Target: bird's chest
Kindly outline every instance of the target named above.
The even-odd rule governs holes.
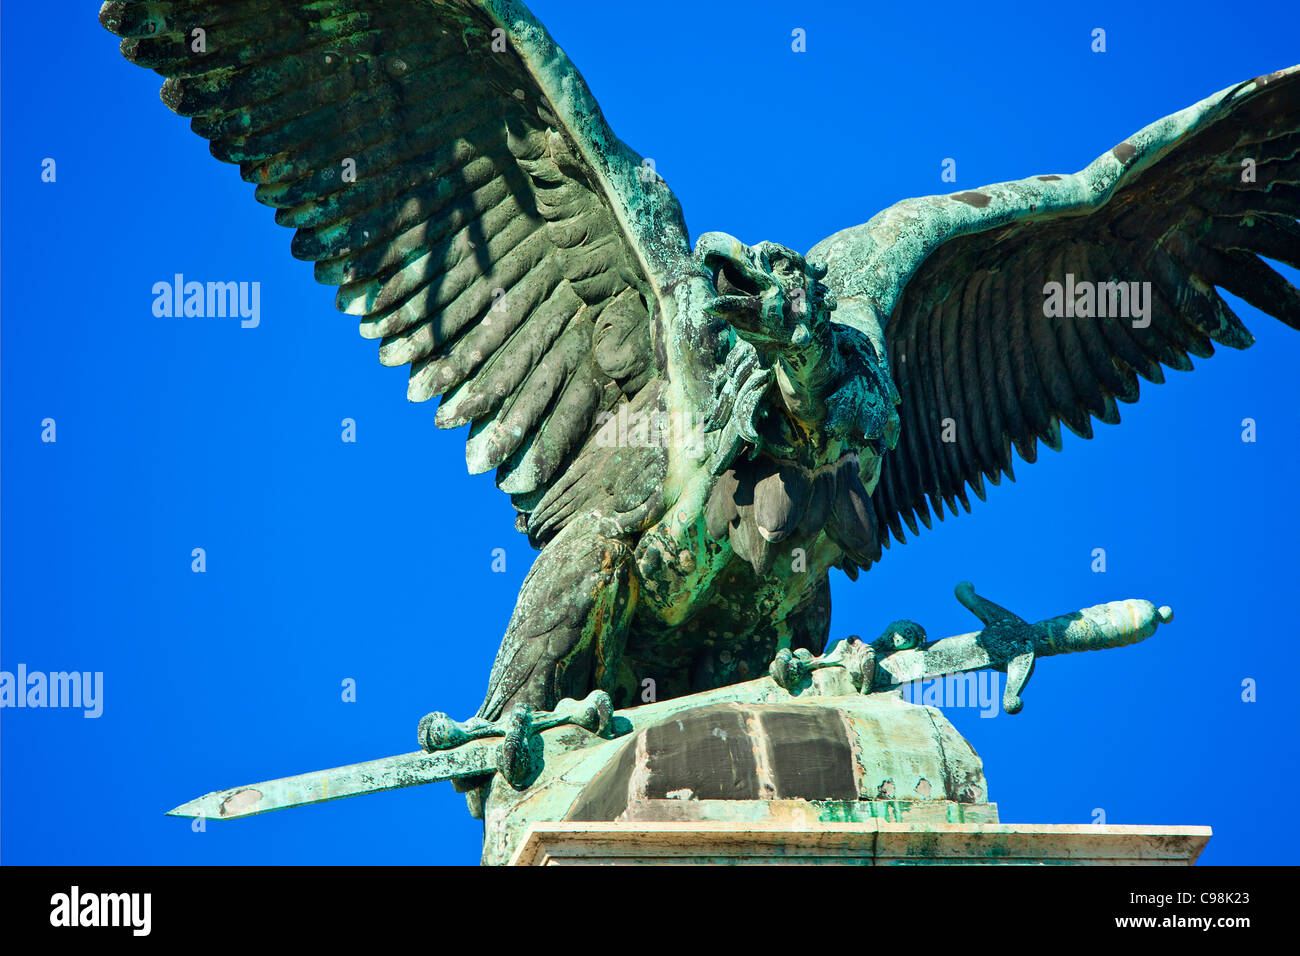
[[[644,613],[672,629],[684,625],[706,608],[720,612],[746,631],[767,621],[780,620],[804,599],[810,587],[826,573],[837,552],[820,528],[786,539],[760,575],[725,537],[720,540],[709,533],[705,505],[712,490],[711,484],[702,484],[685,495],[655,525],[643,533],[634,551],[639,581],[638,603]]]
[[[673,696],[763,676],[778,648],[789,643],[792,633],[786,619],[792,609],[806,602],[817,581],[810,576],[756,575],[747,562],[730,554],[708,587],[696,592],[686,607],[686,618],[669,622],[654,606],[641,601],[628,639],[626,655],[637,675],[653,677],[660,694]]]
[[[699,533],[683,537],[658,527],[644,534],[635,554],[640,578],[639,604],[644,612],[692,644],[731,639],[779,621],[805,600],[808,590],[824,576],[832,556],[829,548],[818,547],[815,542],[797,542],[787,557],[775,563],[766,574],[758,575],[747,561],[735,554],[727,544],[713,540],[700,526]]]
[[[679,508],[671,512],[660,522],[643,534],[635,550],[635,558],[639,580],[639,604],[654,617],[670,627],[678,625],[688,618],[700,601],[712,592],[715,582],[731,560],[730,550],[708,536],[702,513]]]

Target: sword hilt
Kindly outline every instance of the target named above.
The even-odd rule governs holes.
[[[1159,624],[1171,622],[1174,612],[1167,606],[1157,607],[1149,601],[1133,599],[1102,604],[1041,621],[1031,625],[1010,611],[976,594],[970,582],[960,582],[955,589],[956,597],[986,625],[976,639],[1008,675],[1003,697],[1003,709],[1013,716],[1023,708],[1022,693],[1033,673],[1036,658],[1080,651],[1104,649],[1137,643],[1154,633]]]

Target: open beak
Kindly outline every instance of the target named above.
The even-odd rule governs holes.
[[[703,263],[712,275],[716,296],[704,307],[707,313],[729,321],[744,316],[755,317],[761,309],[761,299],[777,285],[772,277],[754,265],[744,246],[736,240],[720,233],[712,233],[702,236],[697,246],[697,254],[701,255]]]

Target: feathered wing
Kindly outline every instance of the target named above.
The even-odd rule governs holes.
[[[864,225],[831,236],[809,254],[830,264],[827,283],[840,300],[858,299],[883,321],[886,351],[901,398],[898,447],[886,455],[873,499],[881,541],[904,540],[901,522],[917,533],[916,517],[929,528],[931,511],[970,509],[965,485],[984,498],[983,477],[999,484],[1003,472],[1013,478],[1011,447],[1032,464],[1038,439],[1059,451],[1061,422],[1085,439],[1092,436],[1091,418],[1118,424],[1117,402],[1137,401],[1140,377],[1161,384],[1164,366],[1189,371],[1190,356],[1209,357],[1215,342],[1241,350],[1254,340],[1215,289],[1221,287],[1295,328],[1300,328],[1300,292],[1259,257],[1300,266],[1300,69],[1294,67],[1235,86],[1147,127],[1073,176],[1041,176],[967,192],[900,202]],[[1107,283],[1150,283],[1149,325],[1144,318],[1097,318],[1101,297],[1111,314],[1122,308],[1119,287],[1101,287]],[[1048,283],[1094,283],[1092,308],[1078,284],[1078,314],[1048,317]]]
[[[165,75],[161,99],[208,141],[217,159],[236,164],[281,225],[293,228],[292,255],[314,262],[317,280],[339,286],[337,308],[360,318],[362,336],[378,339],[384,365],[410,365],[408,396],[417,402],[442,395],[436,423],[444,428],[471,424],[466,461],[474,474],[496,468],[498,485],[528,512],[592,437],[599,414],[638,395],[660,372],[650,340],[659,295],[691,253],[680,211],[672,194],[610,130],[581,76],[528,11],[512,0],[235,0],[194,0],[182,3],[108,2],[99,13],[102,25],[121,37],[125,58]]]

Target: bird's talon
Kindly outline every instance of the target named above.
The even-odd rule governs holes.
[[[507,730],[499,749],[498,769],[511,786],[519,790],[530,775],[532,764],[530,752],[530,745],[532,734],[532,716],[530,711],[524,704],[518,704],[507,717]]]
[[[787,648],[780,648],[769,667],[769,674],[777,685],[792,693],[810,672],[813,658],[810,652],[804,649],[794,652]]]
[[[587,712],[595,717],[592,725],[586,727],[601,737],[612,736],[613,722],[613,707],[612,700],[609,694],[603,691],[596,691],[588,699],[593,701]]]
[[[923,626],[915,622],[905,619],[891,622],[871,645],[878,652],[887,654],[899,650],[913,649],[925,643],[927,635]]]
[[[418,744],[423,751],[430,752],[455,748],[472,739],[462,725],[441,712],[434,712],[424,716],[419,723],[417,731]]]

